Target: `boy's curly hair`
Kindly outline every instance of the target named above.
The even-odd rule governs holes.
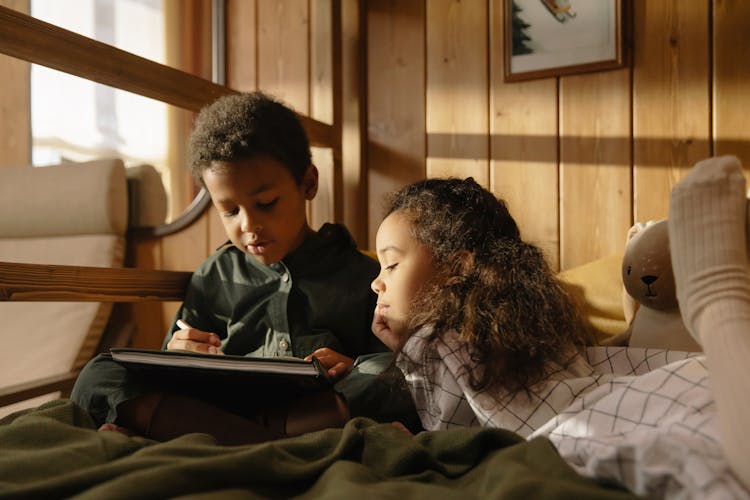
[[[203,108],[196,119],[189,143],[190,169],[195,179],[202,184],[202,173],[211,166],[212,162],[231,162],[248,159],[257,155],[264,154],[273,158],[287,167],[297,182],[301,182],[306,170],[311,163],[311,155],[308,138],[302,125],[294,111],[282,103],[259,91],[224,96],[219,98],[211,104]]]
[[[526,391],[549,375],[554,365],[567,366],[593,337],[588,325],[579,313],[574,301],[557,280],[538,248],[521,240],[519,230],[504,202],[470,179],[429,179],[408,186],[392,195],[386,215],[399,211],[411,224],[412,235],[430,250],[438,276],[423,289],[412,305],[408,332],[412,334],[426,324],[435,325],[427,341],[436,341],[443,332],[453,329],[458,332],[460,341],[468,346],[474,363],[484,369],[471,371],[470,385],[475,389],[504,389],[511,393]]]

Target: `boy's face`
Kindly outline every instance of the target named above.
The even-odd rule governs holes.
[[[393,350],[398,346],[406,328],[412,302],[423,286],[429,282],[435,271],[432,256],[426,246],[414,238],[410,232],[410,222],[402,213],[393,212],[380,225],[376,238],[377,253],[381,268],[380,273],[371,285],[378,297],[373,324],[373,333],[387,346]]]
[[[311,164],[299,185],[290,172],[282,163],[266,155],[259,155],[248,159],[231,162],[217,162],[203,172],[203,180],[222,221],[227,235],[236,247],[266,265],[280,261],[299,246],[310,232],[306,217],[306,201],[313,199],[317,191],[318,179],[317,169]]]

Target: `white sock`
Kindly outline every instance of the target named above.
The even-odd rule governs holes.
[[[669,228],[670,248],[679,304],[685,325],[700,344],[703,334],[698,327],[709,304],[712,311],[722,313],[710,323],[715,324],[738,314],[750,320],[750,275],[748,269],[746,242],[746,202],[745,180],[741,165],[736,157],[724,156],[700,161],[673,190],[670,201]],[[735,303],[741,307],[733,313],[725,309],[734,307]]]
[[[670,200],[669,229],[671,256],[682,318],[692,335],[703,345],[710,374],[710,386],[716,400],[721,441],[727,459],[738,478],[750,489],[750,434],[745,429],[750,416],[750,400],[747,396],[750,385],[750,272],[748,268],[746,244],[746,207],[745,180],[740,163],[735,157],[726,156],[700,161],[674,189]]]

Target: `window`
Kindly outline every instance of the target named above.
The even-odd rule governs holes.
[[[198,191],[188,173],[185,150],[194,114],[160,102],[37,65],[31,65],[31,115],[32,163],[38,166],[108,157],[119,157],[128,165],[151,164],[160,172],[169,200],[169,221],[180,215]],[[31,0],[31,15],[36,18],[162,64],[166,64],[207,79],[211,78],[211,0],[39,0]]]

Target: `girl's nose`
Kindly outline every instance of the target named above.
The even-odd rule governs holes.
[[[379,276],[372,281],[371,285],[371,289],[377,294],[381,293],[383,289],[383,283]]]

